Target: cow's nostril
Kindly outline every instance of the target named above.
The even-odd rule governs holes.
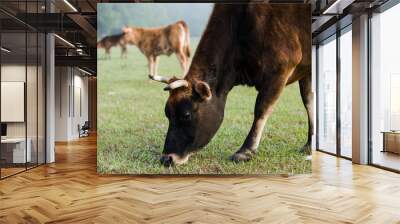
[[[167,155],[162,155],[160,159],[161,164],[162,164],[167,167],[171,166],[173,164],[173,160],[171,156]]]

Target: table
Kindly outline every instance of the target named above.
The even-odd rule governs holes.
[[[383,134],[383,151],[381,152],[390,152],[398,154],[400,154],[400,131],[384,131]]]
[[[31,162],[31,145],[32,143],[30,138],[24,139],[26,138],[4,138],[6,139],[1,139],[2,150],[1,154],[2,158],[6,160],[6,163],[12,163],[17,164],[22,163]],[[26,142],[28,143],[25,152],[25,148]]]

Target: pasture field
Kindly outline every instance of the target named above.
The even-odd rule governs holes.
[[[104,60],[105,55],[102,49],[98,50],[98,146],[97,157],[99,174],[275,174],[273,175],[311,173],[311,160],[306,160],[306,156],[298,151],[305,143],[307,136],[307,117],[301,99],[297,82],[288,86],[279,101],[272,115],[268,121],[261,141],[258,154],[250,162],[234,163],[228,159],[242,144],[252,124],[256,90],[248,87],[238,86],[233,89],[228,97],[223,124],[216,135],[208,145],[190,158],[187,164],[168,168],[163,167],[159,161],[168,125],[168,121],[164,114],[164,106],[169,93],[163,90],[164,84],[148,80],[147,59],[133,46],[128,48],[128,59],[120,59],[120,48],[112,48],[111,59]],[[158,73],[169,77],[173,75],[182,76],[181,68],[174,54],[169,57],[163,55],[160,60]],[[192,37],[192,56],[197,41]]]

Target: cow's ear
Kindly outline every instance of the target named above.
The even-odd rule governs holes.
[[[209,86],[206,82],[200,81],[196,81],[194,84],[194,91],[199,95],[201,100],[203,101],[207,101],[211,99],[212,98],[212,94],[211,90]]]

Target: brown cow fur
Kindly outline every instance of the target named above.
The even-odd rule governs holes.
[[[126,40],[131,44],[136,45],[147,58],[149,63],[149,71],[151,76],[157,75],[158,57],[160,55],[166,55],[170,56],[173,52],[176,54],[185,75],[189,65],[190,49],[190,37],[189,30],[186,23],[183,21],[179,21],[175,23],[167,26],[156,28],[123,27],[122,30],[126,35]]]
[[[97,48],[104,48],[106,53],[106,57],[110,58],[110,49],[115,46],[119,45],[121,48],[121,58],[125,57],[126,59],[127,55],[127,42],[125,39],[125,35],[126,34],[123,33],[119,34],[107,36],[101,39],[97,44]]]
[[[258,92],[254,113],[254,120],[251,128],[244,142],[237,152],[230,158],[234,161],[248,161],[257,151],[265,124],[272,112],[285,87],[294,82],[299,81],[301,96],[308,115],[308,139],[302,150],[309,153],[313,128],[313,120],[311,82],[311,45],[310,26],[311,22],[310,7],[304,4],[279,4],[251,3],[249,4],[216,4],[213,11],[206,29],[201,39],[185,79],[187,83],[186,87],[182,87],[170,90],[170,96],[166,105],[166,114],[170,122],[161,162],[167,165],[173,163],[178,156],[187,160],[187,156],[207,144],[215,134],[222,122],[227,95],[234,86],[239,85],[254,86]],[[201,100],[202,94],[207,93],[203,88],[208,88],[211,93],[211,97],[206,96],[210,100]],[[202,84],[202,91],[197,91],[195,85]],[[180,120],[185,121],[182,125]]]

